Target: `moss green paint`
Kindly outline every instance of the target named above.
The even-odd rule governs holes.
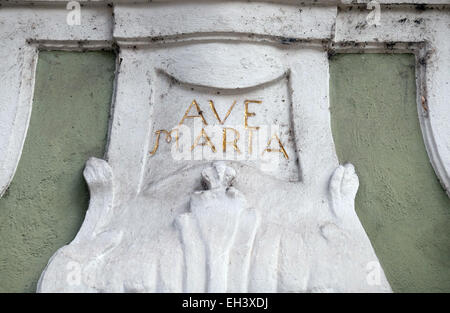
[[[360,187],[356,201],[356,211],[371,240],[393,290],[397,292],[450,292],[450,202],[438,181],[427,156],[417,116],[414,55],[405,54],[395,55],[381,54],[351,54],[338,55],[332,59],[330,66],[331,109],[333,134],[340,162],[350,162],[355,165],[360,179]]]
[[[88,206],[89,195],[82,174],[85,162],[89,156],[103,157],[107,133],[115,65],[115,55],[109,52],[41,52],[38,59],[34,100],[30,124],[21,159],[13,181],[4,197],[0,201],[0,292],[34,292],[38,278],[52,254],[60,247],[68,243],[73,239],[81,224]]]

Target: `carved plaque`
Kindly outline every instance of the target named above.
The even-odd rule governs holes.
[[[206,24],[199,23],[195,16],[184,17],[170,5],[150,5],[137,6],[118,5],[115,10],[117,24],[114,35],[121,47],[113,116],[107,160],[89,159],[84,174],[91,190],[91,202],[83,225],[74,241],[56,252],[40,279],[39,291],[242,292],[272,292],[391,291],[368,238],[354,210],[354,200],[358,187],[358,178],[352,165],[338,165],[331,132],[328,93],[328,54],[320,43],[329,33],[321,30],[329,24],[310,26],[334,13],[332,8],[306,7],[307,16],[293,6],[284,5],[285,11],[276,10],[287,26],[301,14],[300,29],[296,30],[298,39],[276,37],[284,28],[257,28],[246,34],[244,21],[236,26],[226,18],[234,4],[203,5],[210,14]],[[247,5],[242,19],[257,17],[267,19],[274,5],[261,3],[251,11]],[[162,31],[158,19],[151,20],[155,10],[178,21]],[[139,27],[126,21],[135,19],[143,21]],[[374,282],[367,278],[369,272],[377,274]],[[74,271],[81,274],[73,279]],[[201,29],[208,24],[208,32]]]

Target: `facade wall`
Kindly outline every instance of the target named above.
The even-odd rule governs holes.
[[[0,2],[0,292],[99,291],[192,292],[257,291],[299,292],[344,291],[450,291],[450,188],[450,111],[448,107],[450,58],[448,38],[450,8],[447,0],[428,1],[426,6],[417,0],[355,1],[203,1],[132,3],[126,1],[82,0],[80,5],[66,7],[66,0]],[[290,143],[283,159],[291,171],[279,171],[272,177],[241,162],[217,163],[207,159],[177,164],[165,142],[155,156],[149,151],[158,129],[172,127],[186,108],[185,101],[202,97],[201,104],[215,99],[220,114],[229,108],[222,106],[239,96],[259,106],[251,115],[253,123],[274,124],[287,128],[281,141]],[[249,116],[242,105],[227,119],[227,126],[240,125]],[[367,280],[368,263],[379,265],[380,282],[373,284]],[[67,281],[71,261],[84,271],[79,280]],[[218,231],[229,224],[229,218],[234,218],[230,232]],[[82,19],[73,24],[76,15]]]
[[[356,200],[356,210],[371,241],[392,287],[395,292],[449,291],[450,253],[448,246],[450,239],[450,202],[438,181],[427,157],[420,130],[415,103],[416,92],[413,54],[341,54],[332,58],[330,64],[330,86],[333,134],[340,162],[355,163],[360,180],[360,188]],[[0,290],[4,292],[34,292],[39,276],[52,254],[60,247],[73,239],[82,222],[88,205],[89,195],[82,173],[86,159],[91,156],[102,157],[105,149],[116,56],[108,52],[40,52],[32,117],[22,157],[13,182],[0,202],[0,235],[1,239]]]

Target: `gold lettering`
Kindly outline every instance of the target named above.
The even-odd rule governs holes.
[[[223,152],[226,152],[226,148],[227,144],[232,144],[235,150],[236,151],[240,154],[241,153],[240,150],[237,145],[237,141],[239,140],[240,136],[239,132],[233,128],[224,127],[223,130]],[[231,130],[235,133],[235,137],[233,141],[234,142],[227,142],[227,130]]]
[[[209,100],[209,103],[212,110],[217,120],[218,120],[221,125],[223,125],[229,116],[236,103],[236,100],[234,101],[227,112],[223,121],[220,118],[217,112],[213,101],[211,100]]]
[[[204,125],[208,125],[203,115],[203,111],[200,108],[196,100],[194,99],[186,111],[183,117],[179,123],[179,125],[182,125],[185,119],[188,118],[201,118],[204,124]],[[188,115],[193,105],[195,105],[198,115]]]
[[[162,132],[166,134],[166,142],[169,143],[172,141],[172,132],[176,132],[175,138],[176,140],[176,144],[177,150],[179,147],[179,133],[178,129],[174,129],[170,131],[170,132],[166,130],[159,130],[155,132],[156,136],[156,141],[154,147],[152,151],[150,151],[150,155],[153,156],[157,151],[159,147],[160,136]]]
[[[191,147],[191,151],[193,151],[195,147],[199,145],[202,146],[209,145],[214,153],[216,152],[216,148],[215,147],[206,133],[203,127],[200,134],[195,140],[194,143]],[[203,143],[198,143],[201,138],[205,138],[205,141],[201,142]]]
[[[268,152],[282,152],[285,158],[288,159],[290,159],[289,158],[282,144],[280,139],[279,138],[276,134],[274,134],[267,144],[267,148],[264,150],[262,154],[267,151]],[[277,139],[280,149],[274,149],[270,148],[271,144],[271,143],[274,138]]]
[[[249,127],[251,128],[247,128],[248,132],[248,152],[251,156],[252,153],[253,139],[253,131],[254,131],[258,130],[254,127]]]
[[[248,125],[248,118],[256,115],[254,112],[248,112],[248,104],[250,103],[254,103],[261,104],[262,102],[263,101],[253,100],[245,100],[244,105],[245,103],[244,121],[244,125],[246,129],[252,129],[257,130],[260,128],[258,127],[253,127]]]

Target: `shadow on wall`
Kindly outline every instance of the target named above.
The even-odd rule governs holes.
[[[340,163],[349,162],[354,163],[360,179],[360,187],[356,200],[357,213],[372,243],[394,292],[450,292],[450,201],[437,179],[426,152],[419,123],[416,103],[415,62],[414,56],[410,54],[341,54],[333,58],[330,64],[330,90],[333,134]]]
[[[103,158],[106,141],[115,68],[115,55],[111,52],[40,52],[37,68],[34,99],[30,125],[19,165],[13,181],[8,190],[0,201],[0,292],[34,292],[40,275],[50,258],[57,249],[71,241],[75,236],[83,220],[90,196],[82,174],[86,160],[92,156]]]

